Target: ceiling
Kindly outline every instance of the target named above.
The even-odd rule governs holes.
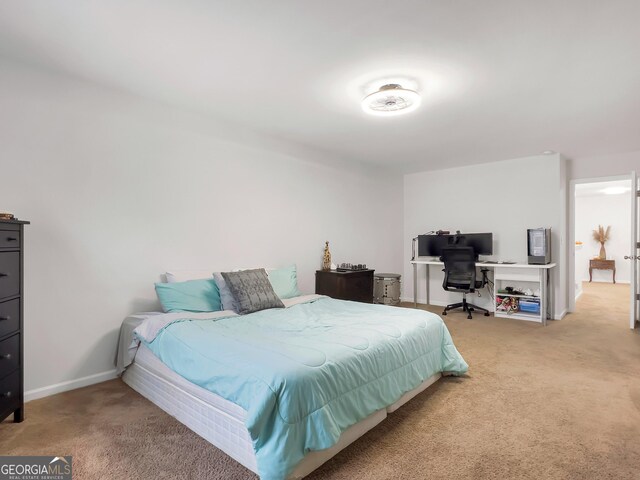
[[[604,192],[602,190],[618,191],[613,195],[623,195],[630,196],[631,188],[631,179],[623,180],[609,181],[590,183],[580,183],[575,185],[575,193],[576,197],[595,196],[605,196],[612,195]]]
[[[389,1],[363,0],[311,2],[307,1],[119,0],[96,2],[26,0],[0,3],[0,56],[55,70],[205,114],[292,143],[340,157],[392,167],[406,172],[534,155],[546,150],[560,151],[571,158],[640,149],[640,27],[640,3],[636,0],[529,0]],[[424,98],[420,109],[404,116],[382,118],[364,114],[359,102],[369,89],[394,78],[415,86]]]

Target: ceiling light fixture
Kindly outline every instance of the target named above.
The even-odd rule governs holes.
[[[385,84],[376,91],[366,96],[362,101],[362,107],[365,112],[369,114],[381,116],[395,116],[401,114],[408,113],[417,109],[421,101],[420,95],[416,91],[404,88],[398,84]]]
[[[600,190],[601,193],[609,195],[616,195],[626,193],[632,190],[628,187],[618,186],[620,187],[610,187]]]

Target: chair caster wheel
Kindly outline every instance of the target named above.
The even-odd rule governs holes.
[[[472,319],[472,316],[470,315],[468,315],[467,319]]]
[[[448,315],[447,314],[447,312],[445,311],[441,314],[444,316]]]
[[[490,316],[490,315],[487,311],[486,313],[485,311],[484,316]]]

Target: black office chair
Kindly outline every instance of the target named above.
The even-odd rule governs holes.
[[[444,263],[444,270],[445,274],[443,284],[444,290],[449,291],[462,292],[463,296],[463,302],[447,305],[444,310],[443,315],[447,315],[447,312],[452,309],[461,308],[468,313],[468,319],[472,319],[472,312],[476,310],[484,312],[484,316],[489,316],[489,311],[483,308],[467,302],[466,297],[467,293],[473,293],[477,289],[484,287],[488,283],[487,272],[487,268],[482,270],[483,280],[476,280],[476,268],[475,253],[473,247],[446,247],[442,249],[442,259]]]

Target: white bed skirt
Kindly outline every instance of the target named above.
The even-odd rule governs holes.
[[[246,411],[237,405],[188,381],[167,367],[146,346],[140,345],[133,364],[128,367],[122,378],[132,388],[166,412],[253,472],[257,473],[257,464],[255,454],[249,433],[245,426]],[[405,394],[396,402],[385,409],[379,410],[346,430],[340,437],[338,443],[329,449],[311,452],[298,464],[289,478],[298,480],[309,474],[385,419],[389,413],[394,411],[438,380],[442,374],[437,373],[424,381],[421,385]]]

